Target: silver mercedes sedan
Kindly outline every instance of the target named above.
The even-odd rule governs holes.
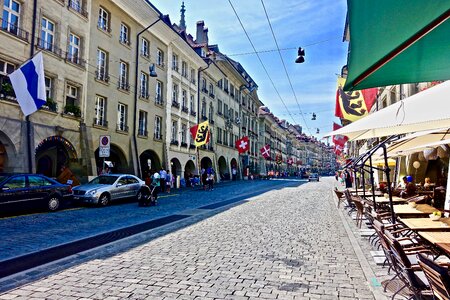
[[[127,174],[109,174],[105,175],[101,175],[95,178],[88,183],[73,188],[73,199],[80,202],[97,204],[101,206],[106,206],[112,201],[125,198],[134,198],[138,201],[141,201],[143,197],[147,197],[150,195],[150,191],[144,181],[133,175]]]

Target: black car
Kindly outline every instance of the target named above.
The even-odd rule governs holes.
[[[72,190],[70,185],[62,184],[52,179],[40,174],[0,174],[0,211],[7,207],[22,206],[25,204],[26,206],[45,205],[49,211],[54,211],[60,207],[61,201],[72,199]]]

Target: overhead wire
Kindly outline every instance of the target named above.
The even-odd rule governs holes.
[[[273,81],[268,72],[259,54],[249,36],[237,12],[231,1],[232,0],[228,0],[228,1],[234,12],[243,30],[253,49],[266,74],[270,81],[272,85],[280,100],[286,109],[292,119],[294,125],[297,123],[288,108],[281,96]]]
[[[301,108],[296,94],[294,89],[285,63],[283,57],[282,57],[280,48],[276,37],[271,23],[264,3],[264,0],[260,0],[263,7],[265,15],[269,25],[274,41],[278,50],[278,52],[287,78],[295,100],[299,110],[302,118],[307,129],[311,136],[311,131]]]

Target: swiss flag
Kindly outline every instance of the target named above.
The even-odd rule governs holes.
[[[260,149],[260,151],[262,156],[266,159],[270,158],[270,145],[268,144],[264,146]]]
[[[240,139],[235,142],[235,145],[238,150],[239,154],[244,153],[248,151],[250,147],[249,139],[248,136],[244,136],[244,137]]]

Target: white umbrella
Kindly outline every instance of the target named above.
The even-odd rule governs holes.
[[[351,140],[367,139],[371,138],[387,136],[443,128],[450,128],[450,80],[440,84],[398,102],[339,129],[324,136],[341,135],[345,135]]]
[[[392,144],[388,148],[388,156],[399,155],[404,155],[412,153],[421,151],[427,148],[434,147],[445,144],[449,144],[450,134],[450,128],[444,128],[438,130],[419,132],[415,133],[402,138]]]

